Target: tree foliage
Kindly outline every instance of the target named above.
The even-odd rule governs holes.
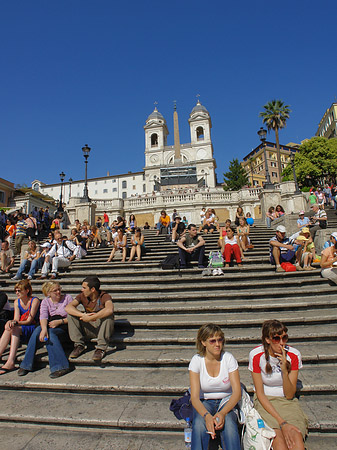
[[[295,158],[294,163],[297,180],[302,186],[317,185],[324,179],[328,179],[334,182],[336,181],[337,165],[337,138],[328,139],[321,137],[314,137],[304,142],[299,148],[299,152],[295,154]],[[283,179],[284,181],[293,180],[293,176],[292,165],[289,163],[282,173]]]
[[[228,172],[224,173],[224,182],[226,183],[223,190],[229,190],[233,191],[240,190],[243,186],[248,184],[248,176],[245,170],[242,166],[237,158],[234,158],[230,163]]]
[[[279,178],[281,180],[281,159],[279,141],[279,129],[285,128],[287,119],[289,119],[289,114],[291,111],[289,105],[285,105],[283,101],[275,99],[264,105],[264,111],[260,112],[259,116],[263,118],[263,122],[267,127],[268,131],[273,130],[275,133],[276,144],[277,150],[277,155]]]

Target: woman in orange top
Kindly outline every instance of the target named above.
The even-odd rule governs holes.
[[[8,232],[8,235],[6,239],[8,242],[10,246],[11,244],[15,234],[15,227],[9,219],[7,219],[6,231]]]
[[[170,217],[167,215],[165,210],[164,209],[161,213],[159,220],[157,224],[157,235],[161,234],[163,233],[163,229],[166,228],[167,230],[167,234],[169,234],[170,228]]]

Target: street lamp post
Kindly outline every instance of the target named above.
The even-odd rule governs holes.
[[[62,172],[58,175],[60,176],[61,184],[60,198],[59,202],[58,211],[63,212],[63,183],[65,176],[64,172]]]
[[[275,189],[274,184],[271,183],[268,165],[266,150],[266,142],[265,144],[267,132],[263,127],[260,127],[260,129],[257,133],[259,136],[263,146],[264,155],[265,169],[266,183],[264,184],[264,188],[267,189],[271,189],[271,190]]]
[[[88,159],[91,149],[87,144],[83,147],[82,146],[83,155],[85,159],[85,184],[83,194],[83,196],[86,202],[90,202],[90,199],[88,194],[87,175],[87,169]]]
[[[295,185],[295,194],[300,194],[301,192],[298,185],[296,173],[295,168],[294,162],[295,160],[295,156],[293,152],[290,157],[290,159],[292,167],[293,174]]]
[[[69,178],[69,200],[71,197],[71,187],[73,180],[72,178]]]

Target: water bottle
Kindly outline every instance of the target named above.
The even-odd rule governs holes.
[[[44,344],[47,344],[49,341],[48,337],[45,336],[44,339]]]
[[[191,445],[192,429],[190,421],[190,417],[186,418],[186,424],[187,424],[184,430],[185,448],[187,449],[191,449]]]

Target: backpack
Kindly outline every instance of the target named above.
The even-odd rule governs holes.
[[[209,267],[217,268],[219,267],[223,267],[223,258],[222,256],[221,251],[210,251],[209,256],[208,268]]]
[[[184,396],[183,396],[178,399],[173,399],[171,402],[169,410],[173,412],[173,413],[178,420],[186,420],[188,417],[192,423],[193,413],[193,409],[190,396],[190,392],[188,389],[184,394]]]
[[[292,263],[288,262],[283,262],[282,261],[281,266],[286,272],[295,272],[296,270],[296,268]]]
[[[180,269],[180,259],[178,254],[169,254],[164,260],[160,262],[160,267],[165,270],[173,269],[176,268]]]
[[[254,408],[249,395],[243,388],[240,408],[244,416],[244,426],[242,431],[243,435],[242,444],[244,450],[270,450],[272,446],[272,441],[276,435],[275,431],[262,421],[261,417],[257,410]]]

